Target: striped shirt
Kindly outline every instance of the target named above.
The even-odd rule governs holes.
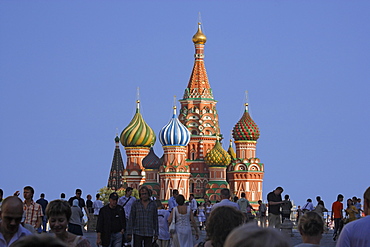
[[[145,210],[140,198],[132,204],[130,216],[128,226],[127,232],[129,235],[134,234],[142,236],[158,236],[158,215],[156,203],[154,201],[150,200]]]
[[[36,203],[32,200],[30,205],[28,206],[26,203],[26,201],[24,201],[24,209],[25,219],[24,223],[32,225],[35,229],[37,226],[37,222],[39,217],[43,216],[41,204]]]

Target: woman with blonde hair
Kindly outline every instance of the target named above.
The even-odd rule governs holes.
[[[298,229],[301,235],[303,242],[303,243],[297,245],[294,247],[315,246],[320,246],[320,242],[324,231],[324,222],[322,216],[315,212],[311,211],[312,212],[306,212],[300,219],[298,225]]]

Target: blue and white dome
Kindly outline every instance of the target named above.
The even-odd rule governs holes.
[[[191,134],[187,128],[179,121],[176,115],[176,106],[174,106],[174,113],[169,123],[162,128],[159,134],[159,139],[162,144],[162,146],[185,146],[189,144]]]

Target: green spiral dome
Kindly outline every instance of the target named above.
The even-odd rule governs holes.
[[[156,136],[155,136],[154,132],[144,120],[139,110],[139,107],[137,107],[136,112],[133,118],[129,124],[122,132],[120,136],[120,140],[122,145],[126,147],[152,147],[154,144],[156,140]]]
[[[212,150],[210,150],[207,154],[205,158],[206,164],[211,167],[224,167],[230,164],[231,158],[227,151],[224,150],[221,145],[219,141],[217,140],[215,145]]]

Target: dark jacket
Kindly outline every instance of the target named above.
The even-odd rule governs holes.
[[[111,233],[116,233],[122,230],[122,229],[126,230],[126,219],[124,210],[121,206],[117,205],[114,209],[110,208],[109,205],[107,205],[100,209],[98,218],[97,223],[96,231],[101,233],[101,237],[102,245],[104,246],[108,246],[110,242]]]

